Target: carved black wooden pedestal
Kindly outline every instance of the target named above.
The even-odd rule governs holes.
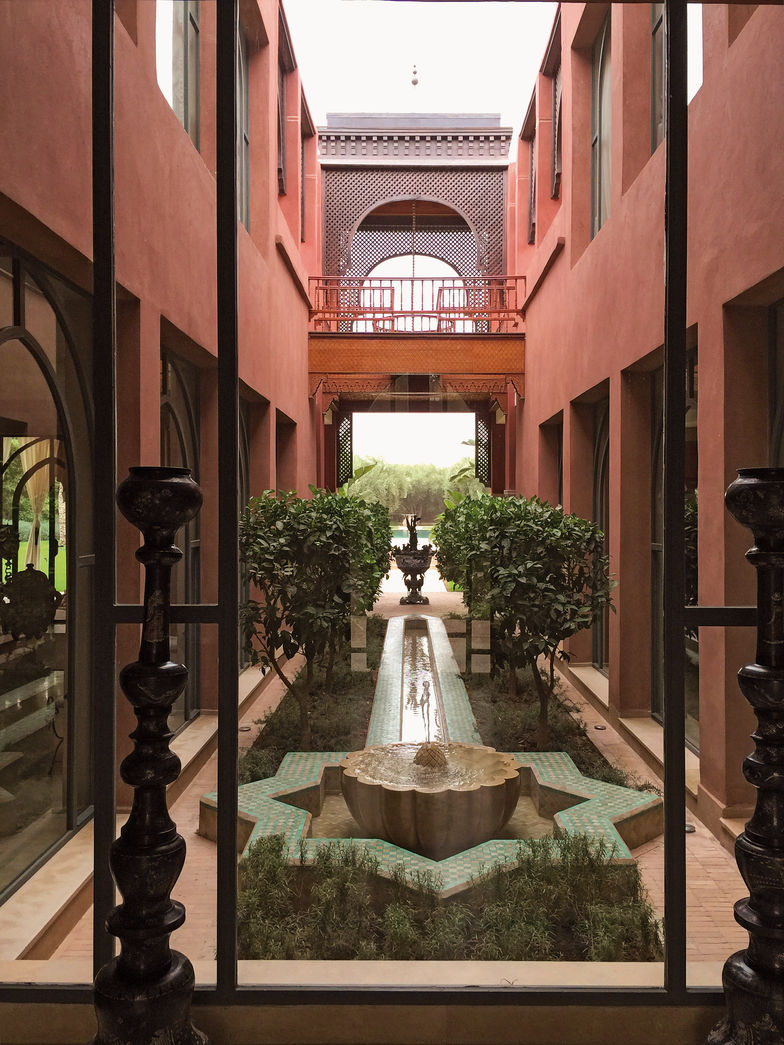
[[[722,973],[729,1014],[709,1037],[709,1045],[781,1045],[784,1040],[784,469],[743,469],[727,491],[726,504],[735,518],[753,531],[755,545],[746,555],[758,571],[758,626],[756,663],[745,666],[739,672],[740,689],[753,708],[759,724],[753,735],[756,750],[744,760],[744,775],[758,790],[755,812],[736,842],[736,861],[751,895],[735,904],[735,920],[749,932],[749,947],[729,957]]]
[[[142,532],[145,542],[136,555],[145,568],[144,621],[138,660],[123,668],[119,683],[133,706],[139,724],[132,735],[136,747],[120,766],[123,780],[135,789],[130,817],[111,849],[110,866],[123,902],[110,913],[106,926],[121,942],[120,955],[102,968],[96,977],[94,997],[99,1030],[94,1045],[186,1045],[208,1042],[206,1037],[192,1026],[189,1013],[195,977],[189,959],[169,947],[169,935],[184,923],[185,909],[169,897],[183,866],[186,847],[167,811],[166,786],[177,778],[181,767],[178,757],[168,749],[172,735],[167,722],[172,705],[187,685],[187,668],[170,660],[169,634],[171,569],[183,555],[173,542],[176,531],[198,512],[203,497],[187,468],[133,468],[117,491],[117,502],[125,517]]]

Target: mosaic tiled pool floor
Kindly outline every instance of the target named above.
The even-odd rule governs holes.
[[[538,820],[552,820],[553,834],[587,834],[605,841],[620,862],[632,860],[629,850],[659,835],[663,827],[662,800],[657,796],[584,777],[565,752],[512,752],[521,766],[521,793],[528,797]],[[320,846],[335,844],[335,837],[313,837],[312,820],[323,812],[326,797],[340,794],[339,764],[347,752],[293,752],[286,755],[275,776],[238,787],[240,821],[237,847],[243,852],[261,836],[284,834],[290,861],[312,863]],[[389,877],[402,867],[409,876],[428,871],[434,875],[444,896],[467,888],[497,863],[512,865],[526,840],[510,836],[507,828],[503,838],[493,839],[438,862],[381,840],[344,835],[345,842],[364,846],[378,861],[380,874]],[[399,741],[403,617],[389,620],[367,740],[368,746]],[[466,692],[441,619],[426,617],[450,740],[481,743]],[[216,838],[217,795],[212,793],[202,797],[199,832],[207,837]]]

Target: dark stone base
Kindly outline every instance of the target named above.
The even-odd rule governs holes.
[[[190,960],[173,950],[171,966],[165,976],[149,984],[130,983],[118,975],[116,958],[101,969],[95,980],[94,1000],[98,1026],[98,1032],[91,1045],[209,1045],[209,1039],[193,1026],[189,1015],[194,984],[194,975]]]
[[[748,964],[746,951],[740,951],[732,955],[724,965],[723,980],[727,1005],[727,1016],[712,1029],[706,1045],[784,1045],[784,983],[779,980],[768,980]]]
[[[400,605],[429,605],[429,598],[420,594],[413,593],[400,598]]]

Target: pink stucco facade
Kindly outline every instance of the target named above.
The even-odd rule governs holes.
[[[563,5],[538,81],[509,187],[514,267],[535,291],[526,308],[526,398],[518,406],[517,491],[562,500],[566,508],[606,523],[612,572],[617,580],[604,672],[610,718],[624,726],[651,715],[653,677],[656,667],[654,573],[657,412],[653,391],[662,362],[664,302],[664,144],[651,148],[652,48],[650,5]],[[699,603],[706,605],[746,605],[754,599],[754,574],[742,558],[750,539],[723,509],[723,493],[739,467],[769,464],[771,315],[784,293],[784,156],[778,147],[784,128],[779,57],[784,39],[784,21],[776,8],[703,7],[704,77],[689,107],[688,339],[692,355],[687,441],[687,472],[698,493]],[[754,718],[737,691],[737,667],[754,656],[749,631],[702,628],[699,637],[699,706],[691,738],[699,754],[699,779],[690,778],[691,798],[708,824],[727,839],[721,822],[742,816],[753,797],[740,772]],[[609,216],[591,237],[592,62],[594,45],[606,16],[610,18]],[[552,198],[553,89],[560,64],[562,173],[558,198]],[[596,489],[599,415],[605,417],[609,434],[603,465],[610,472],[603,491]],[[533,139],[536,169],[534,242],[528,243],[530,144]],[[573,663],[597,662],[587,638],[572,649]]]

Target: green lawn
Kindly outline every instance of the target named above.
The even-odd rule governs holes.
[[[55,560],[55,571],[54,586],[60,593],[66,590],[66,561],[65,549],[61,549],[58,553]],[[39,569],[48,575],[48,544],[45,540],[41,546],[41,552]],[[25,569],[25,562],[27,551],[27,541],[20,543],[18,558],[18,569],[21,571]]]

